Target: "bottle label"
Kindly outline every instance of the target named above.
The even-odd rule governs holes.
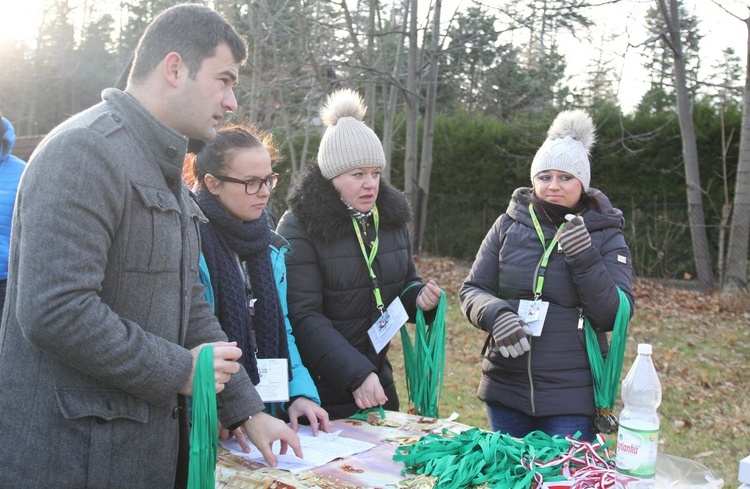
[[[616,459],[616,469],[619,473],[639,478],[655,478],[659,427],[650,423],[635,423],[635,425],[628,426],[621,423],[618,432]]]

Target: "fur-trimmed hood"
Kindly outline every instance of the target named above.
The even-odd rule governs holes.
[[[332,182],[324,178],[317,164],[310,164],[290,188],[286,201],[290,211],[298,217],[310,237],[328,242],[338,239],[352,232],[351,216]],[[398,228],[411,221],[412,216],[410,206],[404,194],[382,178],[376,203],[379,212],[381,228]]]

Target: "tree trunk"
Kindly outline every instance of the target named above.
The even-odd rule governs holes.
[[[441,6],[442,0],[435,0],[433,15],[433,24],[429,55],[429,68],[425,106],[421,161],[419,176],[419,186],[421,199],[419,213],[416,222],[415,236],[416,240],[414,248],[419,253],[422,249],[427,219],[427,212],[430,182],[433,159],[434,124],[436,107],[438,72]]]
[[[713,287],[713,275],[707,237],[703,207],[696,137],[693,122],[689,96],[686,82],[685,61],[681,40],[679,12],[679,4],[677,0],[669,0],[669,8],[663,0],[658,0],[660,9],[663,15],[668,32],[668,41],[672,49],[674,58],[674,78],[677,102],[678,119],[680,125],[685,172],[689,222],[690,224],[694,261],[699,282],[704,290]]]
[[[407,25],[409,17],[409,4],[408,0],[404,0],[402,4],[403,6],[403,15],[400,34],[402,38],[398,44],[396,56],[392,72],[393,82],[388,89],[388,100],[384,114],[383,133],[383,144],[386,160],[386,166],[383,173],[383,177],[390,182],[391,176],[391,167],[393,147],[393,129],[396,112],[398,93],[401,88],[401,74],[404,46],[406,41],[406,37],[403,33],[407,32]]]
[[[724,282],[722,286],[722,291],[741,290],[747,291],[749,283],[748,278],[748,243],[750,239],[750,50],[746,58],[746,75],[743,96],[743,114],[740,141],[740,149],[737,170],[733,209],[727,255],[727,264]],[[748,30],[747,44],[750,48],[750,18],[745,20]]]
[[[407,81],[406,100],[408,108],[406,131],[404,173],[404,191],[411,204],[413,209],[417,210],[416,202],[418,197],[416,192],[418,188],[416,179],[417,175],[418,126],[419,110],[419,96],[417,84],[417,55],[419,50],[417,32],[418,0],[411,0],[411,5],[409,11],[410,22],[409,35],[409,49],[407,67]]]

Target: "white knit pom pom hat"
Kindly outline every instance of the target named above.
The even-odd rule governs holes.
[[[584,192],[588,191],[590,182],[590,164],[589,159],[590,149],[595,141],[595,128],[592,118],[585,110],[570,110],[559,113],[548,130],[548,137],[537,152],[532,163],[530,173],[532,181],[535,175],[542,171],[555,170],[566,172],[576,177],[582,184]]]
[[[366,108],[360,95],[349,89],[341,89],[329,95],[320,110],[320,116],[323,122],[327,127],[320,144],[318,154],[318,164],[324,177],[329,180],[343,173],[357,168],[376,167],[384,168],[386,164],[385,154],[380,140],[373,130],[364,124],[363,120],[366,112]]]

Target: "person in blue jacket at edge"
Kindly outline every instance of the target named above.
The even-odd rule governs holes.
[[[14,125],[0,113],[0,119],[2,123],[0,130],[0,319],[3,312],[8,274],[8,257],[10,242],[11,220],[20,178],[25,168],[25,162],[19,158],[11,154],[16,141]]]
[[[267,376],[276,376],[278,369],[289,369],[288,392],[282,393],[281,398],[289,398],[287,402],[266,402],[266,411],[289,422],[296,432],[300,418],[307,418],[314,435],[321,429],[328,432],[329,414],[321,407],[317,389],[299,354],[287,315],[285,254],[288,250],[288,242],[271,228],[267,206],[271,194],[278,181],[278,175],[272,171],[272,162],[278,158],[278,150],[271,136],[251,126],[232,125],[220,128],[215,139],[194,154],[186,155],[183,177],[196,193],[195,199],[207,219],[200,224],[202,247],[199,278],[206,290],[206,299],[214,305],[215,314],[231,342],[235,340],[244,353],[240,360],[256,386],[261,380],[260,372],[268,370]],[[235,430],[235,436],[242,445],[245,436]],[[230,432],[222,430],[221,437],[226,438]]]

